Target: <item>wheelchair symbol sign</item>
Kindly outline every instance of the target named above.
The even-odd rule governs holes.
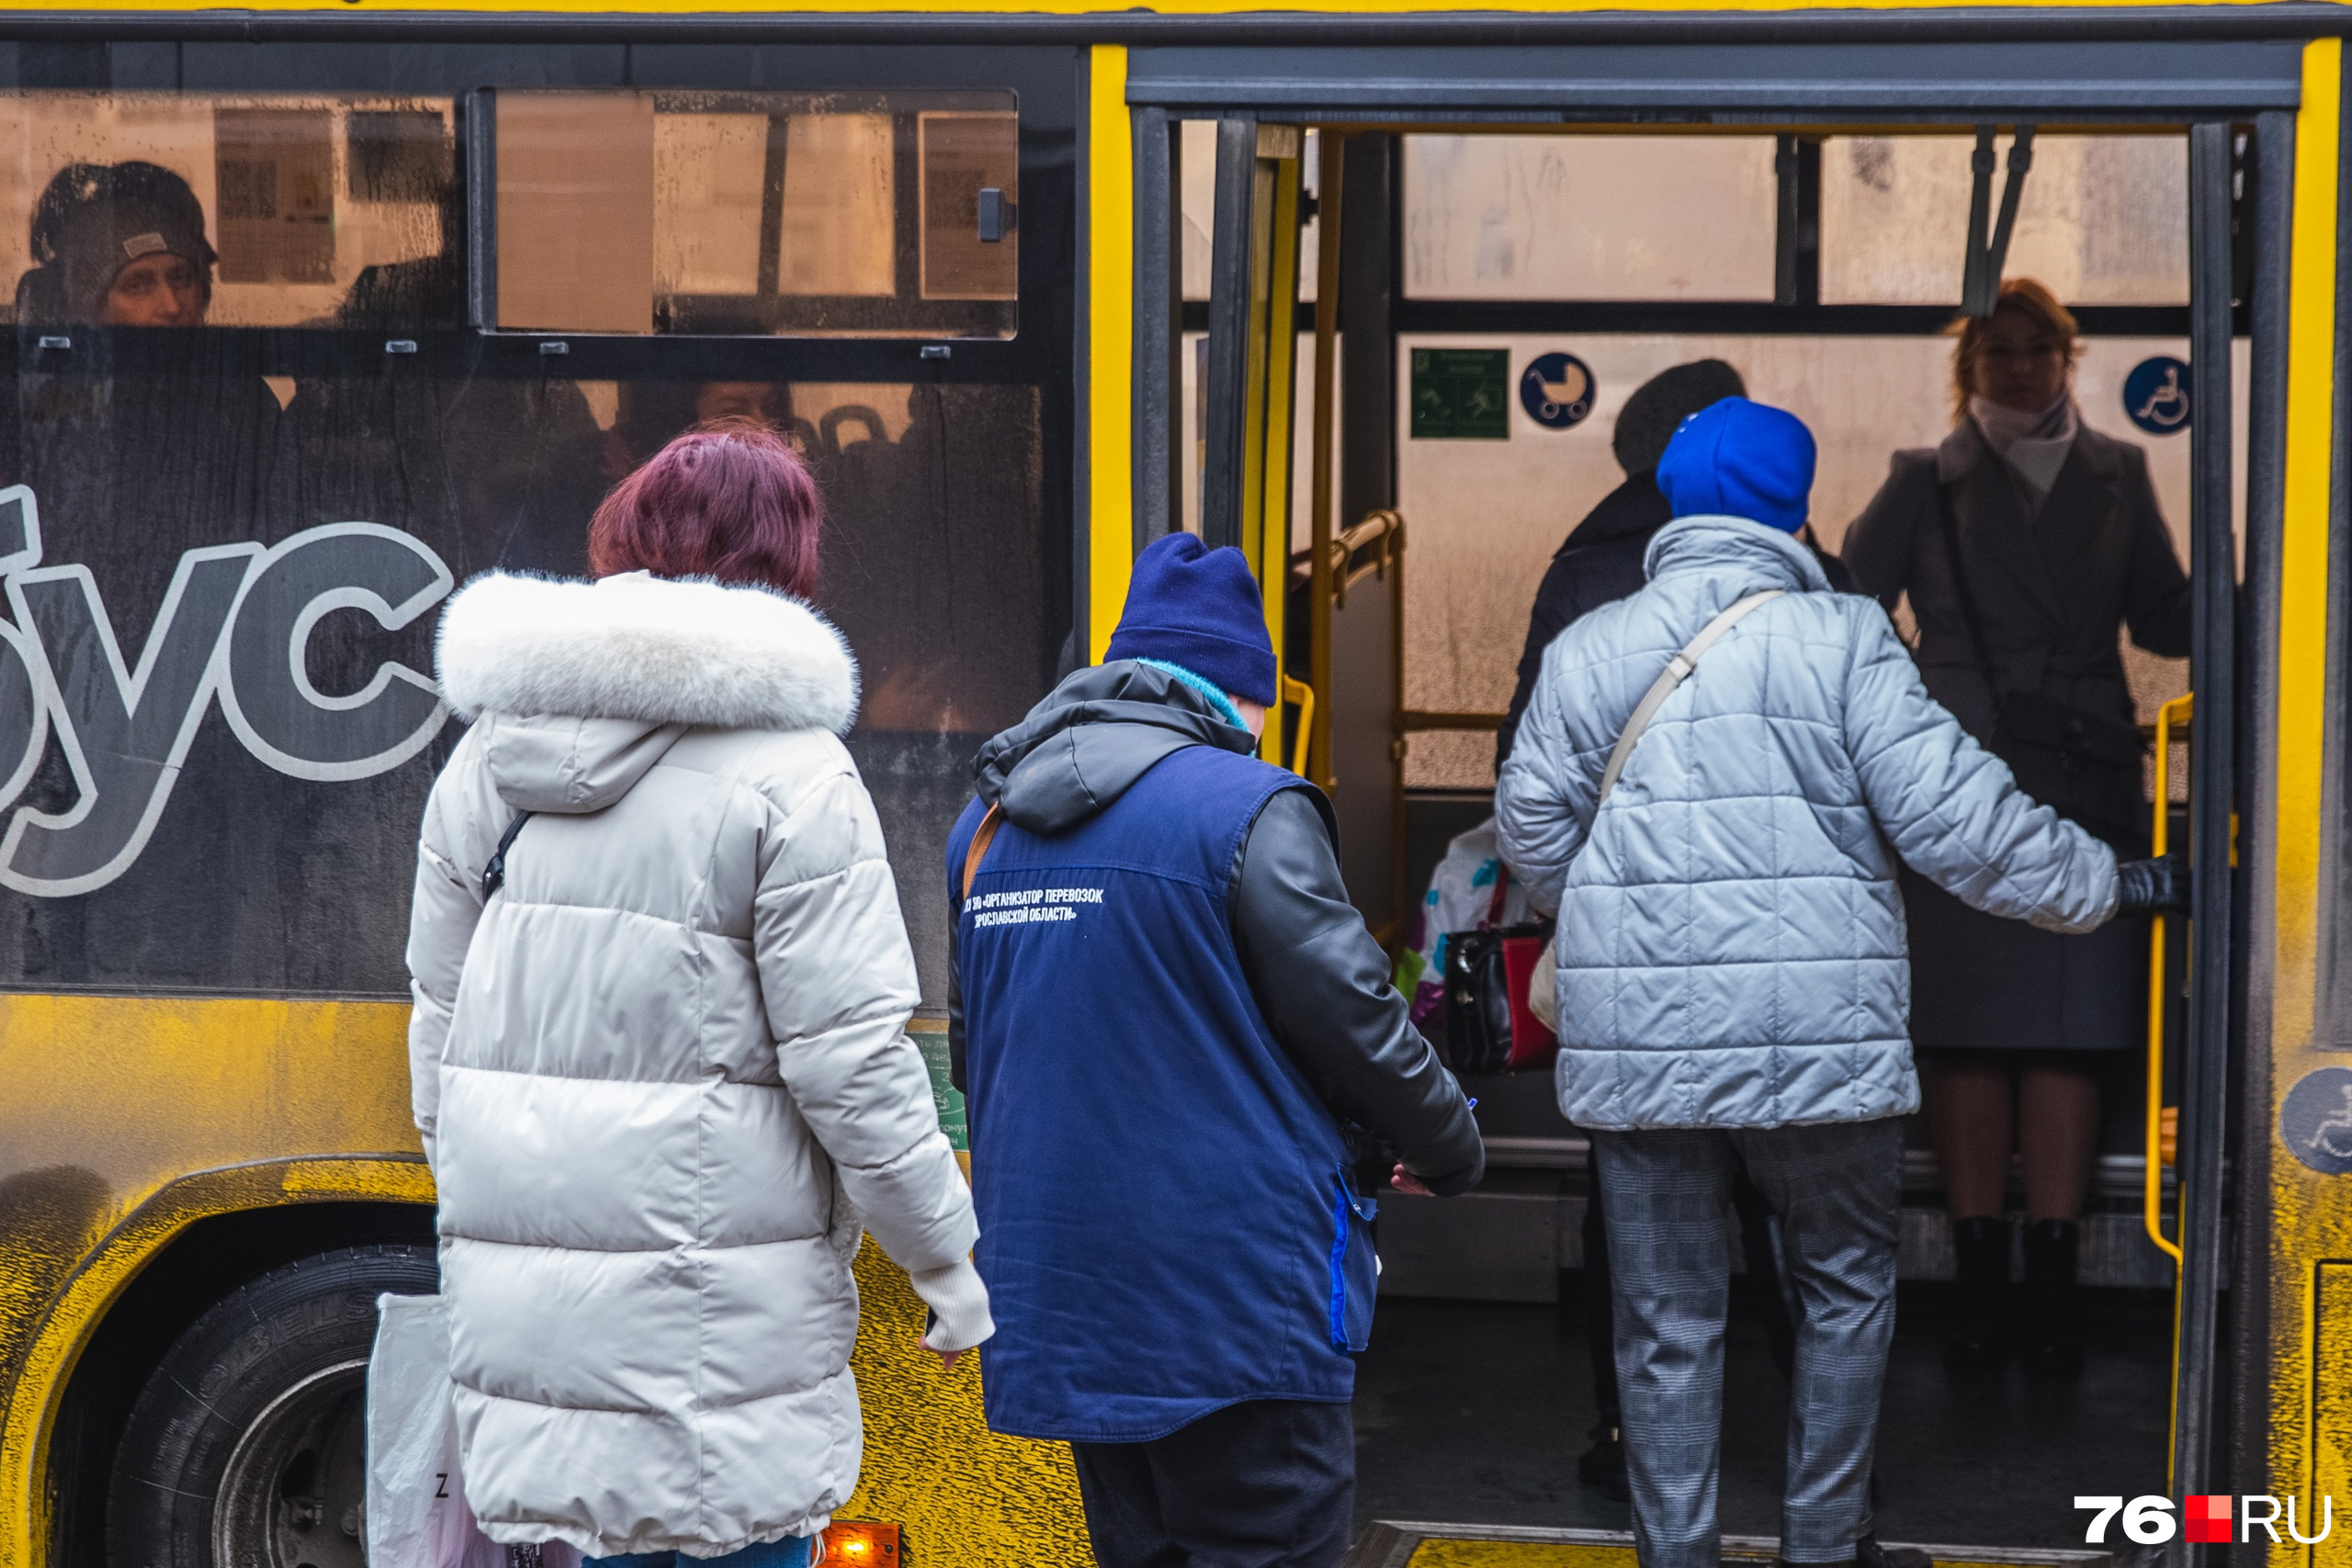
[[[2279,1135],[2291,1154],[2304,1165],[2329,1176],[2352,1174],[2352,1068],[2330,1066],[2312,1070],[2291,1088],[2280,1111]]]
[[[2125,380],[2122,398],[2124,412],[2140,430],[2157,435],[2175,434],[2187,429],[2190,421],[2191,367],[2185,361],[2165,355],[2147,358],[2133,367]]]

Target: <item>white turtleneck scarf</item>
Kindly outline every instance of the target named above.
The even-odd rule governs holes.
[[[2077,434],[2078,417],[2070,389],[2046,409],[2035,412],[2012,410],[1977,395],[1969,400],[1970,414],[1992,449],[2003,458],[2030,497],[2032,510],[2037,513],[2052,489]]]

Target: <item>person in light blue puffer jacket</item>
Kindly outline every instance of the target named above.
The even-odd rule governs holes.
[[[2019,793],[2008,770],[1927,694],[1909,654],[1875,600],[1834,592],[1795,531],[1804,524],[1815,460],[1812,436],[1793,415],[1732,397],[1684,421],[1657,472],[1676,516],[1648,547],[1645,590],[1581,617],[1553,643],[1496,797],[1501,854],[1538,907],[1557,908],[1558,1094],[1565,1117],[1591,1133],[1609,1227],[1625,1436],[1642,1568],[1716,1568],[1722,1337],[1729,1270],[1720,1215],[1741,1159],[1783,1221],[1791,1273],[1804,1306],[1792,1389],[1781,1558],[1789,1563],[1924,1568],[1926,1554],[1880,1547],[1869,1528],[1868,1477],[1893,1314],[1903,1116],[1920,1103],[1908,1039],[1908,961],[1897,858],[1974,908],[2061,931],[2089,931],[2119,912],[2180,902],[2185,876],[2177,862],[2118,863],[2106,844]],[[1603,770],[1635,706],[1676,654],[1717,615],[1751,594],[1778,590],[1713,646],[1656,714],[1600,809]]]

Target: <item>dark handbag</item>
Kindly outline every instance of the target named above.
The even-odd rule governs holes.
[[[1500,926],[1509,885],[1509,870],[1498,861],[1496,887],[1486,921],[1476,930],[1446,933],[1444,969],[1447,1050],[1456,1074],[1511,1071],[1549,1065],[1558,1047],[1554,1032],[1530,1010],[1525,1000],[1530,981],[1547,953],[1555,924],[1551,920]]]
[[[1548,963],[1555,922],[1549,920],[1501,928],[1509,882],[1508,868],[1498,861],[1497,881],[1487,920],[1476,931],[1446,933],[1442,971],[1445,986],[1447,1049],[1456,1074],[1516,1070],[1550,1064],[1559,1049],[1555,1032],[1533,1014],[1527,1002],[1529,987],[1540,965]],[[1634,709],[1612,749],[1597,792],[1593,820],[1608,801],[1651,720],[1711,647],[1750,613],[1785,592],[1773,588],[1747,595],[1717,614],[1668,660]]]
[[[2140,771],[2147,745],[2136,726],[2029,689],[2004,691],[1993,662],[1962,557],[1953,485],[1937,485],[1940,527],[1960,609],[1976,663],[1996,705],[1996,723],[1990,749],[2010,765],[2022,790],[2105,839],[2128,839],[2136,831],[2127,816],[2118,818],[2117,803],[2137,799]]]

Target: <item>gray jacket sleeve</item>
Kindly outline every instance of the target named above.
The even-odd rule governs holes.
[[[1559,908],[1570,866],[1585,841],[1589,824],[1597,811],[1599,778],[1605,766],[1605,754],[1589,770],[1575,754],[1559,703],[1557,682],[1539,678],[1510,759],[1498,774],[1496,816],[1499,853],[1536,909],[1550,912]]]
[[[1468,1191],[1483,1177],[1484,1144],[1463,1091],[1410,1021],[1408,1002],[1389,983],[1390,964],[1347,897],[1329,831],[1311,798],[1294,788],[1272,795],[1255,820],[1237,860],[1229,905],[1234,939],[1254,998],[1278,1041],[1336,1116],[1361,1124],[1396,1150],[1405,1164],[1442,1196]]]
[[[1864,797],[1894,852],[1918,873],[1974,908],[2062,932],[2083,932],[2098,927],[2114,914],[2119,901],[2115,858],[2109,847],[2019,790],[2007,764],[1972,739],[1950,712],[1929,698],[1912,660],[1882,612],[1863,607],[1845,703],[1846,744]]]

